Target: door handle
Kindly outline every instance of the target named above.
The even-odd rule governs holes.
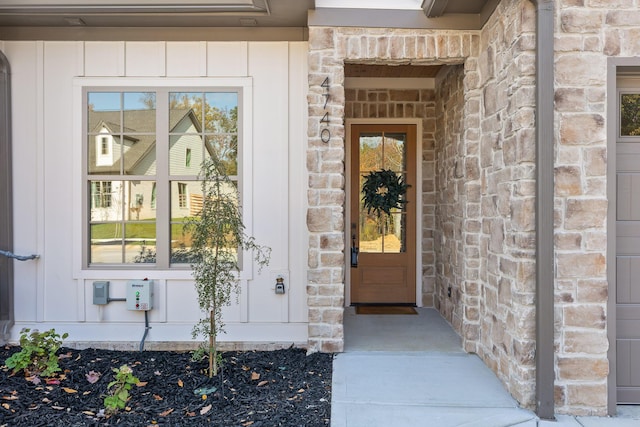
[[[356,237],[354,233],[352,236],[351,258],[351,267],[356,268],[358,267],[358,259],[359,249],[356,245],[355,239]]]

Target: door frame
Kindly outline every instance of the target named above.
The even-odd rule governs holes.
[[[416,279],[415,290],[417,307],[422,307],[422,243],[421,239],[422,229],[422,135],[422,118],[354,118],[345,120],[345,198],[343,206],[345,215],[344,232],[344,238],[345,246],[344,250],[345,286],[345,306],[351,306],[350,248],[351,242],[349,234],[351,219],[350,204],[351,196],[351,126],[363,124],[394,125],[400,124],[416,126],[416,197],[419,202],[415,203],[416,225]]]

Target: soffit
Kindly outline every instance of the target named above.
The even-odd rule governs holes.
[[[460,30],[480,30],[495,10],[501,0],[424,0],[420,5],[413,8],[396,8],[380,6],[376,8],[366,8],[367,2],[361,2],[359,5],[353,1],[343,2],[344,6],[340,7],[331,0],[316,0],[316,9],[309,11],[308,26],[333,26],[383,28],[443,29]],[[322,7],[324,3],[329,7]]]
[[[411,10],[406,5],[404,9],[384,8],[385,3],[355,2],[343,1],[338,3],[327,0],[139,0],[110,0],[106,2],[98,0],[0,0],[0,26],[35,26],[62,27],[74,25],[92,27],[177,27],[181,26],[198,27],[231,27],[248,26],[271,27],[306,27],[308,10],[313,16],[317,11],[321,16],[315,16],[315,20],[331,21],[336,10],[343,19],[333,19],[336,25],[350,25],[344,21],[351,19],[354,25],[371,26],[365,24],[368,20],[378,26],[391,27],[415,26],[429,28],[454,28],[484,24],[500,0],[423,0],[421,7]],[[315,25],[332,25],[330,21]],[[345,7],[335,8],[336,4],[343,4]]]
[[[99,27],[306,27],[308,10],[314,8],[314,0],[128,0],[111,0],[107,1],[95,0],[0,0],[0,27],[80,27],[84,28]]]

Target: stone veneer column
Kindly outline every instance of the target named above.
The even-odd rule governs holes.
[[[342,352],[344,344],[343,326],[345,258],[344,225],[345,195],[344,103],[344,66],[335,57],[337,47],[335,31],[329,28],[310,28],[309,41],[309,87],[308,100],[309,110],[307,167],[309,175],[307,226],[309,231],[308,276],[307,290],[309,313],[309,351]],[[320,122],[325,113],[329,112],[331,138],[328,143],[322,142],[320,135]],[[326,89],[320,86],[328,76],[330,85],[329,90],[330,98],[327,106],[328,112],[324,107]]]
[[[610,343],[607,338],[607,326],[617,320],[607,313],[608,284],[606,272],[607,233],[616,233],[616,229],[606,230],[607,206],[607,149],[606,130],[607,120],[615,120],[616,111],[606,112],[606,97],[616,97],[617,93],[606,93],[606,56],[630,57],[640,55],[638,26],[640,22],[637,2],[629,0],[607,0],[576,1],[556,0],[555,72],[555,91],[556,157],[555,161],[556,297],[555,323],[556,371],[555,391],[557,412],[590,415],[606,415],[609,363],[607,352]]]

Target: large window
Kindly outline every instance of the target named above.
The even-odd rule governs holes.
[[[213,154],[223,162],[231,179],[238,183],[238,154],[239,90],[173,90],[169,88],[147,88],[132,90],[114,90],[110,88],[85,88],[83,93],[85,157],[84,180],[87,193],[86,230],[85,237],[88,247],[86,262],[88,266],[115,266],[122,265],[166,268],[188,264],[191,239],[184,227],[187,221],[197,215],[202,204],[201,185],[198,177],[202,161]]]

